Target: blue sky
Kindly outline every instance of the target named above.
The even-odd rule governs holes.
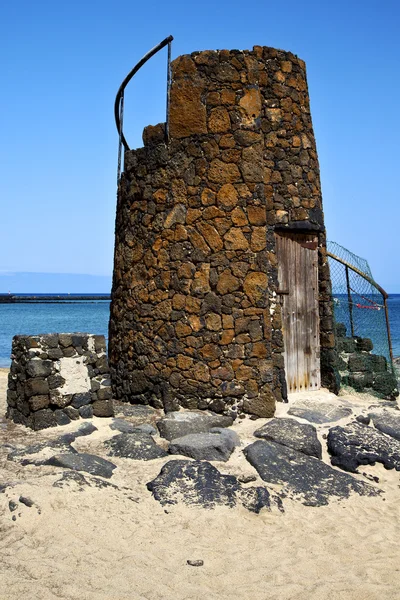
[[[400,292],[397,246],[399,218],[398,149],[400,130],[398,113],[400,48],[399,38],[400,10],[399,0],[271,1],[254,0],[249,4],[235,0],[191,2],[163,1],[136,2],[121,0],[19,1],[3,3],[0,24],[0,51],[2,56],[0,110],[0,188],[1,210],[0,263],[0,291],[9,291],[1,272],[85,273],[109,278],[112,271],[118,142],[113,117],[114,96],[123,78],[143,54],[169,34],[174,35],[173,57],[196,50],[222,48],[250,48],[256,44],[291,50],[306,61],[313,120],[320,161],[325,214],[328,237],[369,260],[375,279],[390,292]],[[132,147],[140,146],[143,126],[165,121],[166,51],[151,60],[127,89],[125,119],[126,136]]]

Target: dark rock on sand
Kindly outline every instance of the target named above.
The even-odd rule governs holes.
[[[275,418],[270,421],[254,432],[255,437],[274,441],[288,447],[299,451],[307,455],[321,459],[322,455],[322,446],[318,439],[316,430],[314,426],[310,424],[303,424],[298,422],[293,419],[283,418]]]
[[[235,444],[231,436],[218,433],[203,433],[191,434],[172,440],[168,450],[172,454],[177,454],[187,456],[197,460],[220,461],[226,462],[229,458],[234,449]]]
[[[296,499],[300,499],[303,504],[309,506],[320,506],[328,504],[331,497],[346,498],[353,492],[362,495],[378,495],[380,491],[365,483],[358,481],[350,475],[343,473],[332,468],[321,461],[272,441],[259,440],[244,449],[244,453],[247,459],[256,470],[264,481],[274,484],[279,484],[283,486],[282,493]]]
[[[133,424],[121,418],[114,418],[112,422],[109,426],[112,430],[116,430],[122,433],[131,433],[134,431],[135,427]]]
[[[157,422],[157,426],[159,430],[161,437],[171,440],[191,434],[196,433],[205,433],[214,427],[227,427],[231,426],[233,422],[232,418],[212,413],[208,413],[197,411],[175,411],[167,414],[164,418]]]
[[[396,439],[396,440],[400,440],[400,413],[387,410],[378,413],[374,412],[370,413],[367,417],[371,418],[375,428],[384,433]]]
[[[180,460],[172,460],[165,464],[156,478],[147,484],[147,488],[153,493],[154,498],[164,505],[173,505],[181,502],[191,506],[199,506],[210,509],[218,505],[233,507],[239,503],[249,510],[258,513],[264,507],[270,509],[274,506],[283,511],[280,498],[272,497],[267,489],[260,487],[242,488],[236,477],[229,475],[222,475],[214,466],[207,462]]]
[[[19,498],[19,502],[23,504],[28,507],[32,507],[34,505],[34,501],[31,498],[27,497],[21,495]]]
[[[49,465],[71,469],[77,471],[83,471],[106,478],[110,478],[114,469],[116,468],[116,465],[109,461],[98,456],[85,453],[81,453],[79,454],[62,454],[56,455],[45,461],[41,464]]]
[[[385,468],[389,469],[394,468],[400,471],[400,441],[389,437],[377,430],[362,424],[355,422],[343,427],[338,426],[330,429],[328,436],[328,449],[332,456],[331,460],[332,464],[350,472],[357,472],[358,465],[374,464],[378,462],[383,464]]]
[[[295,402],[289,410],[287,414],[302,418],[313,423],[322,424],[337,421],[352,414],[351,408],[343,405],[313,400],[304,400]]]
[[[136,432],[132,433],[121,433],[110,439],[105,442],[105,446],[109,449],[108,455],[134,459],[137,460],[150,460],[167,456],[167,453],[155,443],[154,439],[148,434],[141,432]]]
[[[79,437],[86,436],[98,430],[92,423],[83,423],[76,431],[67,433],[60,436],[55,439],[31,445],[25,448],[19,449],[15,449],[7,455],[8,460],[18,460],[27,456],[38,454],[46,448],[60,450],[64,453],[76,453],[76,450],[70,445]],[[24,464],[35,464],[35,462],[31,463],[28,461],[24,461]]]

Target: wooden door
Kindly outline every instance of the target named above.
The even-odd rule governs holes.
[[[278,265],[279,297],[282,307],[282,317],[284,344],[284,356],[287,384],[289,393],[310,390],[318,390],[320,386],[319,312],[318,307],[318,239],[316,235],[289,233],[278,233],[276,237],[276,246]]]

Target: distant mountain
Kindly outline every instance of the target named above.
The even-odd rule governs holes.
[[[45,293],[50,294],[77,294],[107,294],[111,292],[111,276],[88,275],[84,274],[56,273],[13,272],[0,272],[0,293],[5,293],[18,294],[22,293],[35,294]]]

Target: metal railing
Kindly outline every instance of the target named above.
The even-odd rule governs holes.
[[[115,121],[119,137],[118,162],[118,169],[117,182],[119,182],[121,173],[122,147],[128,152],[130,149],[123,132],[124,98],[125,88],[134,76],[144,64],[158,52],[166,46],[168,46],[167,71],[167,95],[166,118],[166,141],[168,141],[168,122],[169,106],[170,84],[171,78],[170,74],[171,52],[171,44],[173,40],[173,36],[170,35],[144,55],[140,61],[136,64],[123,81],[120,86],[115,99],[114,110]]]
[[[343,316],[346,315],[346,321],[352,337],[358,336],[363,337],[371,337],[378,349],[393,363],[393,355],[387,299],[389,294],[373,279],[367,262],[357,257],[347,250],[334,242],[328,242],[327,256],[329,257],[332,285],[332,292],[334,303],[341,314],[339,321],[344,321]],[[381,308],[384,312],[384,321],[381,315]],[[358,266],[352,264],[357,261]]]

